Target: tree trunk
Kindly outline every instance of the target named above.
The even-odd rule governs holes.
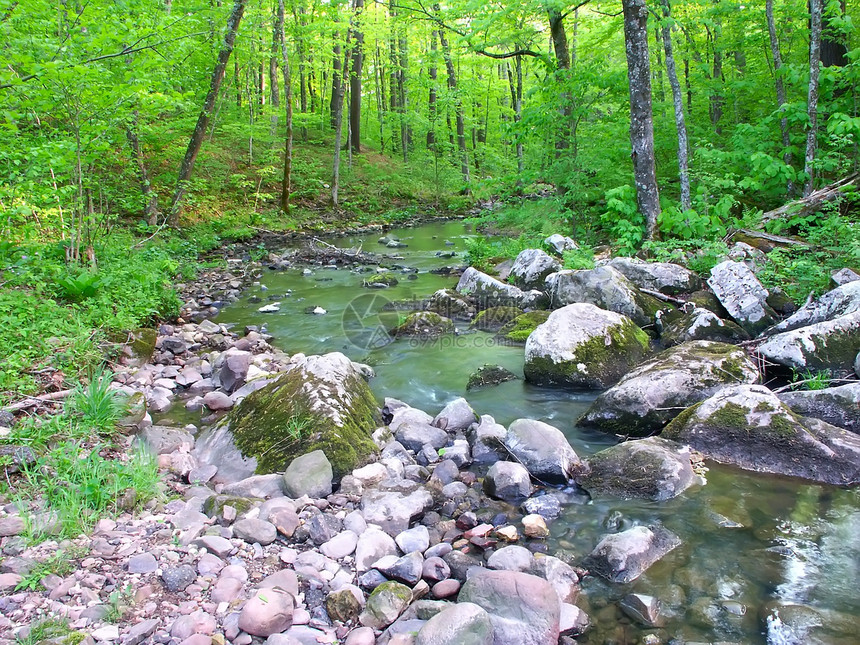
[[[804,171],[807,177],[803,192],[804,197],[810,196],[814,188],[814,164],[817,146],[817,107],[819,91],[820,50],[821,42],[822,16],[822,0],[809,0],[810,12],[810,38],[809,61],[810,75],[808,91],[808,125]]]
[[[342,69],[341,54],[341,47],[337,40],[339,34],[335,33],[335,43],[333,47],[332,62],[332,92],[330,102],[330,122],[333,129],[335,126],[335,115],[337,98],[340,91],[341,73]]]
[[[436,106],[437,98],[437,90],[436,85],[438,78],[438,74],[436,65],[437,45],[437,32],[434,30],[431,35],[431,52],[428,72],[430,80],[430,85],[428,99],[428,118],[430,126],[427,133],[426,142],[428,149],[435,149],[436,138],[435,129],[435,124],[437,116],[437,110]]]
[[[373,69],[375,88],[377,112],[377,117],[379,128],[380,153],[385,154],[385,113],[384,82],[384,77],[382,72],[381,55],[378,39],[374,51],[374,60]]]
[[[466,144],[464,119],[462,101],[457,89],[457,82],[455,69],[448,42],[444,31],[438,31],[439,36],[447,71],[449,90],[453,98],[455,109],[457,144],[460,154],[461,173],[468,193],[470,182],[470,172]],[[435,5],[435,10],[439,11],[439,6]]]
[[[823,67],[843,67],[848,64],[846,39],[844,35],[834,28],[832,24],[833,19],[838,14],[844,15],[846,10],[845,0],[830,0],[824,3],[822,17],[821,63]]]
[[[408,161],[408,152],[411,145],[412,133],[407,119],[408,109],[408,94],[406,88],[406,75],[408,68],[407,38],[402,34],[398,39],[399,61],[397,78],[398,82],[397,90],[399,95],[400,114],[401,145],[404,163]]]
[[[507,73],[511,97],[511,101],[514,112],[514,120],[515,124],[520,123],[522,116],[522,73],[521,56],[515,56],[516,85],[514,81],[514,75],[508,62],[507,65]],[[515,134],[516,140],[515,147],[517,159],[517,168],[518,176],[522,174],[524,169],[522,137],[520,131]],[[523,181],[518,177],[518,183]]]
[[[280,40],[283,34],[284,18],[279,8],[276,14],[274,23],[272,43],[269,61],[270,97],[270,103],[273,109],[271,119],[271,133],[273,137],[277,134],[278,118],[277,109],[280,105],[280,95],[278,83],[278,58],[280,46]]]
[[[281,208],[285,215],[289,213],[291,190],[292,151],[293,143],[293,99],[291,81],[291,72],[284,34],[284,19],[285,15],[284,0],[278,0],[278,22],[279,26],[278,35],[281,57],[281,64],[284,88],[284,98],[286,115],[286,129],[284,169],[282,183]]]
[[[297,28],[296,42],[299,65],[300,101],[299,105],[301,114],[307,113],[308,101],[305,48],[304,47],[303,30],[305,26],[305,21],[303,17],[299,19],[299,15],[304,16],[305,11],[304,7],[299,7],[298,11],[294,10],[294,17]],[[301,128],[301,135],[304,142],[307,138],[307,128],[303,125]]]
[[[659,194],[656,178],[656,162],[655,162],[647,23],[648,11],[644,0],[623,0],[624,28],[628,71],[631,120],[630,133],[635,184],[639,208],[646,221],[646,239],[653,239],[656,234],[657,219],[660,213]]]
[[[780,127],[783,150],[783,160],[785,164],[790,166],[792,162],[792,156],[790,139],[787,121],[784,111],[786,96],[782,72],[782,61],[779,41],[776,30],[773,9],[773,0],[766,0],[766,18],[768,25],[770,44],[774,67],[774,73],[777,101],[777,109],[783,113],[780,119]],[[794,191],[794,183],[790,180],[787,185],[787,191],[790,196]]]
[[[339,204],[339,191],[340,159],[343,129],[343,116],[344,98],[346,87],[348,81],[349,65],[349,55],[347,53],[344,58],[340,85],[336,103],[335,118],[335,131],[334,154],[333,173],[331,189],[331,205],[336,208]],[[352,34],[352,27],[351,25],[347,35],[344,51],[349,52],[349,44]]]
[[[717,135],[722,135],[721,119],[723,114],[723,109],[724,99],[722,93],[722,62],[721,21],[718,15],[715,19],[715,25],[713,33],[713,66],[712,81],[713,85],[711,97],[711,120]],[[715,5],[719,5],[720,0],[714,0]]]
[[[356,25],[353,35],[354,43],[351,56],[350,86],[349,131],[349,145],[354,153],[361,153],[361,134],[360,130],[362,82],[363,52],[364,36],[358,25],[364,5],[364,0],[353,0],[353,8]]]
[[[138,125],[139,113],[135,109],[132,114],[132,121],[127,125],[126,132],[127,138],[131,147],[132,155],[134,161],[137,167],[142,193],[145,201],[144,214],[149,226],[156,226],[158,217],[158,196],[156,192],[152,190],[149,176],[141,152],[138,134]]]
[[[196,159],[207,130],[211,113],[214,107],[229,58],[233,50],[236,36],[246,5],[246,0],[236,0],[228,20],[224,43],[218,55],[216,63],[210,82],[210,87],[204,101],[203,107],[190,140],[180,169],[177,186],[170,213],[170,219],[172,223],[176,222],[181,206],[181,202],[186,190],[188,181],[191,177]]]
[[[672,93],[678,141],[678,155],[681,209],[685,212],[691,208],[691,196],[688,166],[688,140],[686,128],[682,93],[677,74],[671,39],[671,29],[670,25],[671,13],[669,0],[661,0],[664,19],[662,27],[662,38],[665,56],[667,74]]]
[[[547,10],[552,42],[560,78],[563,83],[567,80],[567,75],[570,69],[570,57],[564,23],[564,17],[557,8],[548,8]],[[559,157],[560,151],[569,147],[567,133],[569,129],[567,126],[572,110],[571,102],[572,98],[568,92],[562,92],[560,96],[560,103],[559,112],[562,118],[561,123],[556,135],[556,157]]]

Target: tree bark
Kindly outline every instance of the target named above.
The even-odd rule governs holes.
[[[688,141],[681,88],[678,78],[672,45],[670,24],[671,14],[669,0],[661,0],[664,19],[662,27],[662,38],[665,56],[666,70],[672,94],[678,141],[678,154],[681,208],[684,212],[691,208],[691,196],[688,166]]]
[[[398,39],[399,61],[397,77],[400,109],[400,115],[401,145],[404,163],[408,161],[408,153],[411,145],[412,135],[411,128],[407,119],[408,109],[409,111],[408,95],[406,85],[406,76],[408,68],[408,53],[406,35],[402,34]]]
[[[822,0],[809,0],[810,12],[810,37],[809,60],[810,76],[808,90],[808,125],[804,171],[807,177],[803,192],[804,197],[810,196],[814,188],[814,164],[817,146],[817,107],[819,91],[820,50],[821,42],[822,16]]]
[[[457,144],[460,154],[461,173],[468,193],[470,182],[470,173],[466,143],[464,118],[462,102],[458,92],[456,73],[448,42],[444,32],[439,30],[439,36],[447,71],[448,87],[453,99],[455,110]],[[439,6],[435,5],[435,10],[439,11]]]
[[[135,109],[132,114],[132,119],[126,129],[127,138],[131,147],[132,155],[134,161],[137,167],[142,193],[145,201],[144,214],[149,226],[156,226],[158,218],[158,196],[156,192],[152,190],[151,183],[143,158],[141,151],[138,134],[138,129],[139,113]]]
[[[437,45],[437,31],[434,30],[431,35],[430,59],[428,71],[430,80],[430,85],[428,99],[428,118],[430,126],[426,138],[426,144],[428,149],[435,149],[436,138],[435,137],[435,124],[437,116],[436,101],[437,103],[437,90],[436,85],[438,78],[438,74],[436,65]]]
[[[566,33],[564,25],[564,17],[558,9],[548,7],[547,11],[552,43],[561,82],[567,81],[567,75],[570,69],[570,57]],[[569,93],[563,91],[560,95],[560,103],[559,112],[562,118],[561,123],[556,135],[556,157],[559,157],[560,151],[569,147],[569,142],[567,136],[568,129],[567,125],[572,112],[571,105],[572,98]]]
[[[353,34],[354,43],[351,56],[350,85],[349,134],[349,144],[353,153],[361,153],[361,104],[362,84],[363,50],[364,36],[359,25],[364,5],[364,0],[353,0],[353,8],[356,25]]]
[[[280,26],[278,37],[281,56],[281,66],[283,78],[286,125],[284,170],[282,182],[281,209],[285,214],[289,213],[291,190],[292,153],[293,141],[293,99],[291,81],[291,72],[285,39],[284,28],[285,17],[284,0],[278,0],[278,22]]]
[[[190,140],[180,169],[177,186],[170,212],[170,219],[172,223],[176,222],[186,190],[188,181],[191,177],[196,159],[207,130],[210,116],[215,104],[228,61],[233,50],[236,36],[246,5],[246,0],[236,0],[228,20],[224,43],[218,55],[216,63],[210,82],[210,87],[204,101],[203,107]]]
[[[783,162],[790,166],[792,162],[792,154],[787,119],[784,113],[784,106],[786,102],[786,96],[782,71],[782,60],[779,40],[777,35],[773,10],[773,0],[766,0],[766,18],[768,25],[769,38],[774,66],[774,73],[777,102],[777,109],[783,113],[780,119],[780,127],[783,150]],[[790,196],[794,191],[794,183],[790,180],[787,185],[787,191]]]
[[[280,40],[283,34],[284,17],[279,8],[275,16],[271,49],[269,61],[270,97],[270,103],[273,109],[271,119],[271,133],[273,136],[277,134],[278,118],[277,109],[280,105],[280,95],[277,72],[278,70],[278,58],[280,46]]]
[[[335,33],[335,43],[333,47],[332,62],[332,92],[330,102],[330,122],[333,129],[335,126],[335,115],[337,98],[340,91],[341,73],[342,69],[341,54],[341,47],[337,40],[339,34]]]
[[[511,69],[510,62],[507,63],[507,73],[511,97],[511,101],[514,112],[514,120],[515,124],[520,123],[522,116],[522,73],[521,56],[515,56],[515,67],[516,85],[514,81],[514,73]],[[521,133],[516,132],[515,148],[517,159],[517,169],[518,175],[522,175],[524,169],[523,148]],[[523,181],[518,177],[518,183]]]
[[[294,17],[297,29],[296,41],[299,65],[300,99],[299,107],[302,114],[307,113],[308,101],[306,66],[306,60],[304,44],[303,31],[305,24],[304,18],[299,18],[299,15],[304,16],[305,10],[303,6],[294,11]],[[307,128],[303,125],[301,128],[301,135],[303,141],[307,139]]]
[[[660,213],[659,194],[656,178],[656,165],[654,149],[653,123],[647,24],[648,11],[644,0],[623,0],[624,27],[626,56],[628,65],[629,93],[631,117],[630,133],[635,184],[638,206],[646,222],[646,239],[653,239],[656,234],[657,219]]]
[[[348,80],[349,66],[349,55],[347,53],[343,62],[341,81],[336,103],[335,116],[335,131],[334,154],[333,173],[331,189],[331,203],[333,207],[339,206],[339,192],[340,158],[342,141],[344,97]],[[349,45],[352,35],[352,23],[347,34],[346,42],[344,48],[345,53],[349,51]]]
[[[825,203],[838,199],[860,187],[860,174],[855,173],[815,191],[800,199],[793,201],[778,208],[763,214],[759,220],[759,227],[763,227],[767,222],[788,216],[795,217],[802,217],[819,211]]]
[[[848,64],[847,53],[847,47],[844,35],[836,31],[832,26],[832,16],[838,12],[844,15],[846,10],[845,0],[828,0],[823,8],[822,21],[821,62],[823,67],[843,67]]]
[[[715,19],[715,24],[712,41],[713,47],[713,65],[712,80],[713,86],[711,96],[711,121],[717,135],[722,135],[722,130],[721,121],[723,113],[724,98],[722,94],[722,64],[721,21],[718,15]],[[720,0],[714,0],[714,5],[719,5]]]

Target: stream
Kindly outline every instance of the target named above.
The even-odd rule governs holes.
[[[857,491],[814,485],[769,475],[757,475],[710,463],[705,486],[695,486],[669,502],[608,499],[593,501],[573,490],[557,491],[566,500],[564,515],[550,523],[549,551],[575,564],[592,549],[604,534],[659,521],[682,538],[683,544],[629,585],[614,585],[592,576],[585,578],[579,604],[592,618],[594,628],[577,642],[600,644],[644,643],[649,634],[659,634],[659,642],[847,645],[860,643],[860,495]],[[361,282],[371,274],[335,267],[312,267],[309,275],[300,268],[266,272],[261,284],[246,291],[240,301],[221,310],[217,323],[265,326],[275,346],[290,354],[340,351],[357,361],[372,365],[377,375],[370,384],[380,401],[387,395],[434,414],[453,398],[465,396],[478,414],[489,414],[504,425],[524,416],[545,421],[561,429],[582,458],[615,443],[615,437],[576,427],[575,422],[596,395],[533,387],[519,380],[466,393],[467,377],[484,363],[500,364],[522,377],[523,347],[500,344],[491,334],[468,331],[468,326],[458,322],[458,333],[433,342],[405,338],[390,342],[379,330],[396,326],[400,313],[383,309],[389,301],[427,298],[438,289],[455,286],[458,278],[433,274],[432,269],[465,263],[466,240],[474,234],[464,222],[445,222],[389,231],[407,246],[391,249],[378,243],[379,233],[328,240],[334,245],[396,256],[390,262],[410,269],[388,269],[400,283],[387,289],[364,289]],[[619,611],[617,600],[632,592],[658,597],[665,622],[660,628],[643,628]],[[277,313],[259,313],[260,306],[280,302]],[[326,310],[325,315],[304,313],[315,306]]]

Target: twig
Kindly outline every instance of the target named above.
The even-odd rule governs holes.
[[[37,405],[43,402],[50,402],[64,399],[73,393],[74,389],[70,389],[46,394],[40,397],[34,397],[28,396],[23,400],[4,407],[2,411],[13,412],[29,408]]]
[[[819,382],[821,380],[814,378],[807,379],[796,381],[772,390],[776,394],[789,390],[797,386],[806,384],[812,382]],[[845,378],[837,379],[836,377],[827,379],[830,384],[837,383],[854,383],[858,382],[857,379]]]
[[[687,304],[689,302],[678,298],[672,297],[657,291],[644,288],[639,288],[641,292],[661,300],[672,303],[683,305]]]

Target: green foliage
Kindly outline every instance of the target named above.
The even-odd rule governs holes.
[[[22,579],[15,588],[16,591],[39,591],[44,588],[41,582],[44,577],[50,574],[65,577],[77,569],[77,565],[76,561],[81,555],[81,553],[63,550],[62,549],[57,551],[46,559],[37,563]]]
[[[81,423],[93,428],[100,433],[106,433],[114,430],[117,422],[126,411],[124,397],[116,390],[111,387],[112,375],[98,368],[89,378],[89,382],[85,385],[81,382],[76,388],[71,403],[71,412],[81,416]]]
[[[588,247],[580,246],[580,248],[563,252],[563,265],[564,269],[593,269],[595,265],[594,258],[594,254],[592,249]]]
[[[529,248],[539,248],[541,244],[540,240],[522,235],[517,238],[495,237],[490,238],[481,236],[466,239],[467,262],[478,269],[485,272],[493,272],[494,265],[506,259],[514,259],[522,251]]]
[[[790,389],[797,390],[822,390],[831,386],[833,375],[830,370],[823,370],[819,371],[807,370],[799,371],[792,369],[792,381],[795,385]]]
[[[76,275],[60,276],[56,278],[56,283],[61,293],[61,297],[69,302],[76,303],[95,296],[104,283],[104,279],[100,276],[96,274],[84,271]]]
[[[687,267],[701,276],[708,276],[712,268],[726,257],[730,248],[721,240],[712,241],[699,239],[687,240],[675,240],[663,241],[649,241],[644,243],[642,249],[656,261],[677,263]]]
[[[48,618],[33,623],[26,632],[25,637],[17,636],[15,642],[19,645],[42,645],[49,642],[61,645],[77,645],[86,639],[86,634],[73,630],[65,619],[55,618]]]
[[[637,205],[635,189],[629,184],[606,190],[606,211],[600,215],[600,222],[609,235],[610,241],[621,255],[631,255],[641,246],[645,232],[645,221]]]

